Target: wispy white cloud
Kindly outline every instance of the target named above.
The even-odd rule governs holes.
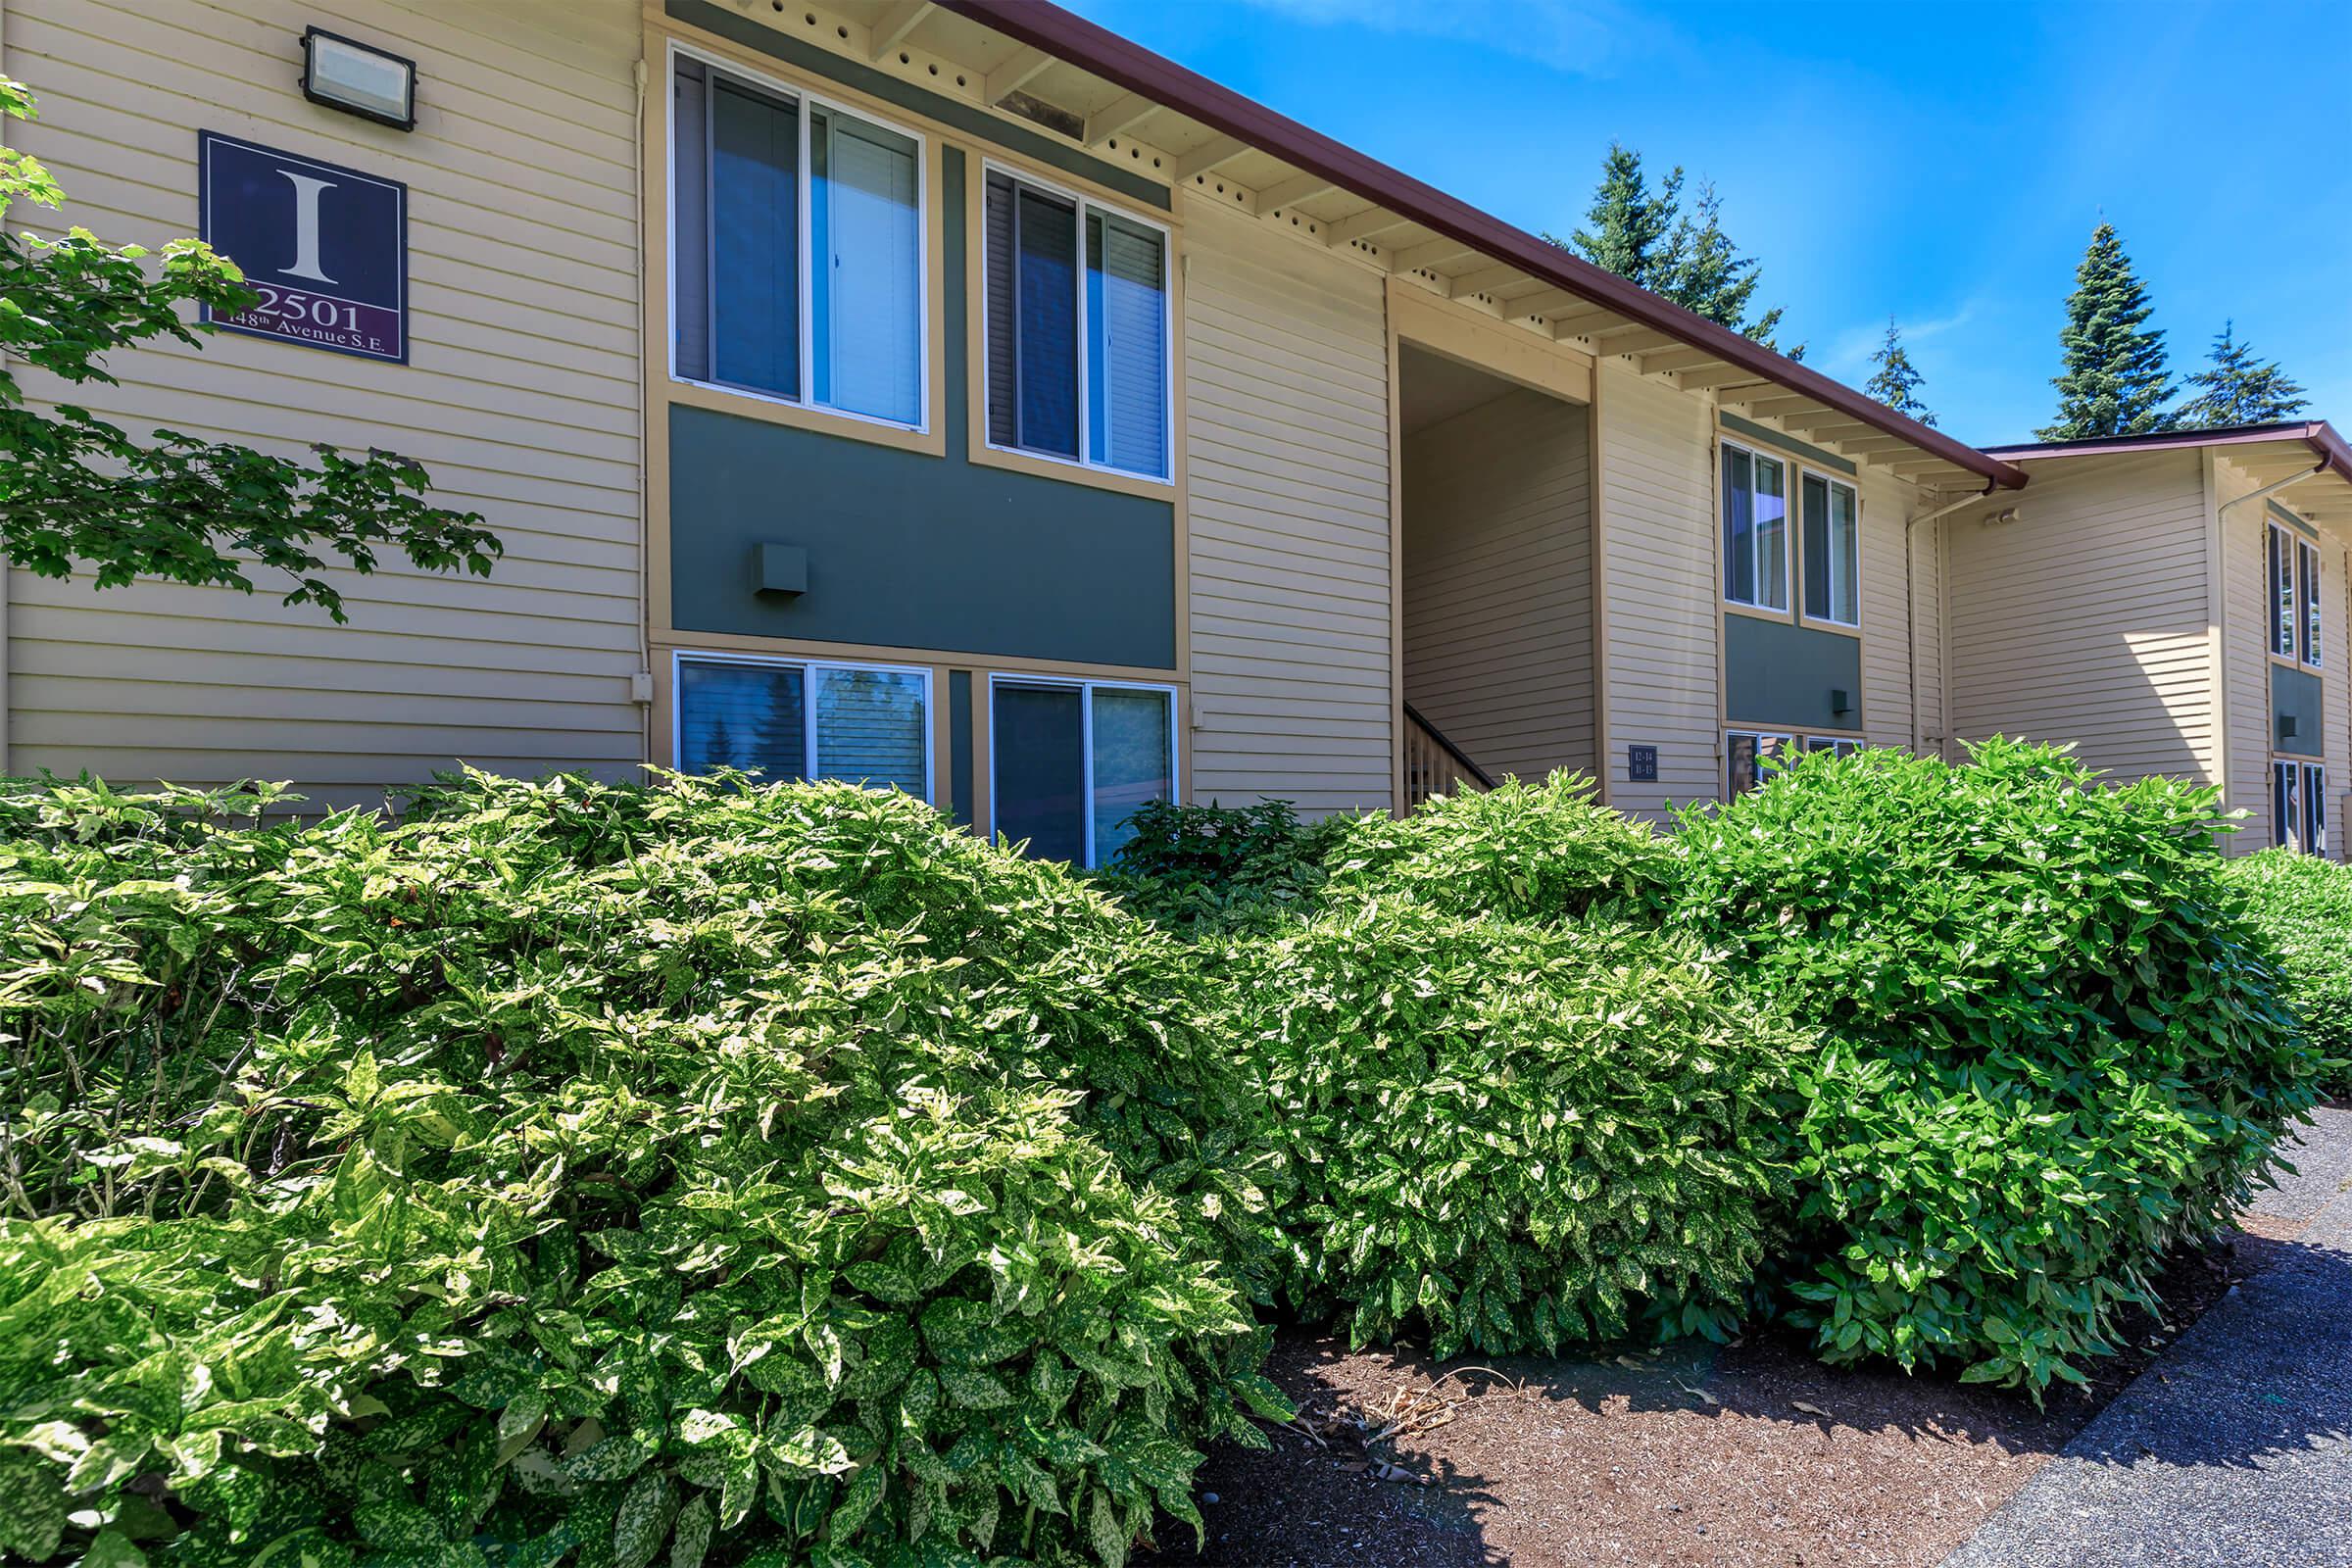
[[[1857,380],[1869,372],[1871,358],[1883,342],[1886,325],[1884,318],[1839,331],[1822,362],[1824,371],[1842,380]],[[1915,321],[1895,318],[1904,344],[1911,348],[1965,326],[1977,313],[1977,301],[1969,300],[1944,317]]]
[[[1629,60],[1652,54],[1672,37],[1663,24],[1616,0],[1247,0],[1247,4],[1312,25],[1351,25],[1379,32],[1444,39],[1478,46],[1575,74],[1597,77],[1610,75]]]

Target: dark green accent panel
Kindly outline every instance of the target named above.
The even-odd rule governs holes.
[[[1822,730],[1857,730],[1863,726],[1860,638],[1748,615],[1728,614],[1724,617],[1727,718],[1734,723],[1802,734]],[[1850,710],[1836,711],[1832,692],[1844,692]]]
[[[681,630],[1164,668],[1174,665],[1173,505],[1054,481],[762,421],[674,404],[670,410],[672,612]],[[759,594],[754,547],[771,541],[807,549],[808,590],[792,597]]]
[[[956,669],[949,671],[950,773],[949,784],[949,807],[954,821],[959,826],[969,827],[973,821],[974,757],[973,674],[970,670]]]
[[[2320,675],[2275,662],[2270,666],[2273,718],[2272,744],[2276,752],[2318,759],[2324,755],[2325,686]],[[2292,717],[2296,732],[2291,738],[2283,736],[2280,720]]]
[[[672,622],[678,629],[1165,669],[1175,665],[1174,504],[967,462],[964,156],[949,148],[941,160],[944,232],[945,458],[673,404],[670,409]],[[807,551],[807,590],[796,597],[761,593],[755,564],[763,544],[795,545]]]
[[[845,58],[707,0],[665,0],[666,15],[795,67],[917,113],[986,142],[1011,150],[1040,163],[1097,182],[1163,212],[1171,208],[1169,187],[1129,170],[1089,155],[1054,138],[1001,120],[968,103],[913,86],[871,67]]]
[[[1855,476],[1859,470],[1851,461],[1790,436],[1727,412],[1718,411],[1720,427],[1744,439],[1793,455],[1818,467],[1848,476]]]
[[[2318,528],[2281,504],[2273,499],[2266,502],[2267,511],[2275,518],[2302,532],[2316,541],[2321,538]]]

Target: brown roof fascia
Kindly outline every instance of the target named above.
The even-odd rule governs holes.
[[[943,8],[1051,53],[1123,88],[1151,98],[1442,234],[1816,401],[1987,480],[1987,488],[2021,488],[2028,477],[2020,468],[1896,413],[1876,400],[1663,299],[1539,238],[1045,0],[938,0]]]
[[[2325,420],[2232,427],[2203,431],[2155,433],[2146,435],[2088,438],[2075,441],[2001,446],[1984,449],[1988,455],[2025,462],[2119,452],[2203,449],[2207,447],[2301,441],[2318,460],[2315,471],[2326,469],[2352,484],[2352,446]]]

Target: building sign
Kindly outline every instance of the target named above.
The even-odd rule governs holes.
[[[300,343],[371,359],[407,363],[406,184],[204,131],[199,133],[201,237],[238,266],[261,298],[254,307],[229,317],[205,316],[226,330]]]
[[[1628,776],[1630,782],[1656,782],[1658,775],[1658,748],[1653,744],[1630,744],[1628,748]]]

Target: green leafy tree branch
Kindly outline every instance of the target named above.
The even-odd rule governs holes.
[[[150,578],[253,592],[253,567],[293,578],[284,605],[317,604],[338,622],[347,620],[341,592],[320,574],[333,564],[371,573],[384,553],[397,552],[421,570],[488,575],[503,547],[477,514],[434,507],[427,472],[413,460],[377,450],[359,457],[317,445],[313,464],[163,429],[144,442],[74,402],[35,407],[6,363],[0,361],[0,547],[11,564],[44,576],[67,579],[83,565],[101,590]],[[0,232],[0,351],[74,385],[119,385],[102,362],[113,351],[168,340],[198,347],[211,326],[182,315],[189,304],[231,316],[259,301],[236,265],[197,239],[174,239],[152,253],[140,245],[111,246],[77,225],[58,239]],[[55,209],[64,193],[36,158],[0,147],[0,218],[19,200]],[[0,115],[32,119],[34,103],[24,85],[0,76]]]

